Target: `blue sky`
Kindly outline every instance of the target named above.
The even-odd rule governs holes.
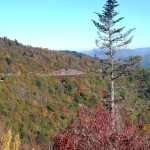
[[[91,19],[97,20],[98,19],[94,12],[102,12],[103,7],[106,1],[104,0],[0,0],[0,37],[6,36],[12,40],[16,39],[20,42],[26,45],[31,45],[35,47],[40,47],[58,50],[68,49],[71,50],[87,50],[91,49],[96,48],[95,44],[95,40],[97,36],[97,31],[95,27],[91,21]],[[119,0],[118,3],[120,4],[117,10],[119,13],[118,17],[124,17],[126,18],[118,23],[119,27],[126,26],[125,32],[126,31],[131,28],[136,28],[136,30],[132,33],[134,36],[133,42],[127,48],[131,48],[150,47],[150,10],[149,8],[150,4],[150,0]]]

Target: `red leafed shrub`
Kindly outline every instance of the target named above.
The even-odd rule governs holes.
[[[53,149],[64,150],[69,150],[74,149],[74,144],[66,135],[61,134],[57,135],[54,139],[54,141],[55,141],[53,146],[56,147]]]
[[[40,112],[36,111],[34,113],[33,111],[33,115],[36,117],[39,117],[40,116]]]
[[[48,118],[50,119],[54,119],[55,117],[56,116],[52,113],[50,114],[48,114]]]
[[[69,112],[67,108],[65,107],[63,107],[61,111],[64,113],[68,113]]]
[[[54,150],[132,150],[150,150],[150,143],[148,134],[144,131],[137,128],[130,123],[124,118],[126,117],[119,117],[121,118],[119,122],[119,127],[118,129],[118,124],[112,124],[112,123],[114,119],[112,118],[117,116],[112,116],[111,112],[110,112],[106,110],[94,109],[94,111],[90,111],[87,109],[79,108],[78,111],[78,119],[70,124],[65,132],[62,134],[57,135],[53,140],[54,146]]]
[[[85,89],[81,89],[77,92],[81,93],[85,93],[87,91]]]

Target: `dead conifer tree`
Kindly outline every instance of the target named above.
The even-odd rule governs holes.
[[[109,78],[109,92],[110,94],[107,103],[109,103],[110,107],[111,110],[113,115],[118,112],[117,111],[117,106],[115,101],[117,101],[116,95],[116,91],[122,87],[116,87],[116,81],[121,77],[128,74],[129,76],[130,72],[129,71],[131,67],[139,62],[140,58],[138,57],[131,57],[127,59],[116,59],[115,54],[120,50],[125,47],[132,42],[132,40],[133,36],[129,37],[130,33],[135,29],[133,28],[123,33],[123,31],[125,27],[116,28],[116,24],[123,19],[125,17],[117,18],[118,12],[115,11],[115,8],[119,5],[117,1],[115,0],[107,0],[107,1],[103,8],[104,8],[103,12],[100,14],[101,13],[96,13],[99,19],[99,22],[92,20],[98,31],[98,35],[99,39],[96,40],[96,45],[98,46],[98,54],[102,54],[99,51],[100,49],[104,57],[101,61],[105,67],[103,67],[102,72],[105,79],[106,76],[108,80]]]

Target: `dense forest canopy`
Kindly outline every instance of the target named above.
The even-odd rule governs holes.
[[[68,123],[77,115],[76,110],[79,106],[93,108],[97,106],[102,107],[103,105],[106,110],[109,106],[102,99],[109,97],[107,80],[103,80],[102,67],[100,64],[99,59],[94,59],[85,55],[81,55],[74,52],[53,51],[46,49],[38,48],[34,48],[31,46],[25,46],[15,41],[10,40],[7,38],[0,38],[0,108],[1,112],[0,113],[1,135],[9,129],[11,128],[13,133],[19,133],[24,146],[29,144],[46,146],[50,139],[60,131],[64,131]],[[139,116],[143,121],[143,126],[148,130],[150,130],[149,121],[149,116],[150,80],[150,71],[147,69],[136,67],[131,70],[137,74],[137,77],[123,78],[117,82],[125,82],[135,85],[126,89],[126,91],[133,92],[131,95],[132,100],[125,104],[123,108],[126,112],[129,118],[137,123],[136,117]],[[64,75],[50,76],[51,73],[62,70],[68,70],[70,69],[82,72],[84,74]],[[120,97],[124,97],[124,91],[121,91],[116,94]]]

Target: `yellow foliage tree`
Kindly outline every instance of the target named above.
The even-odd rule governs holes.
[[[20,142],[20,138],[18,133],[15,137],[13,145],[13,149],[11,150],[18,150],[19,148]]]
[[[11,149],[11,145],[12,139],[12,134],[11,130],[8,130],[8,132],[5,137],[3,142],[2,149],[3,150],[18,150],[19,148],[20,143],[20,139],[19,134],[16,135],[14,141],[14,143],[12,145],[13,145]]]
[[[4,150],[10,150],[10,145],[12,137],[12,135],[11,130],[9,130],[5,137],[3,143],[3,147],[2,145],[3,149]]]

